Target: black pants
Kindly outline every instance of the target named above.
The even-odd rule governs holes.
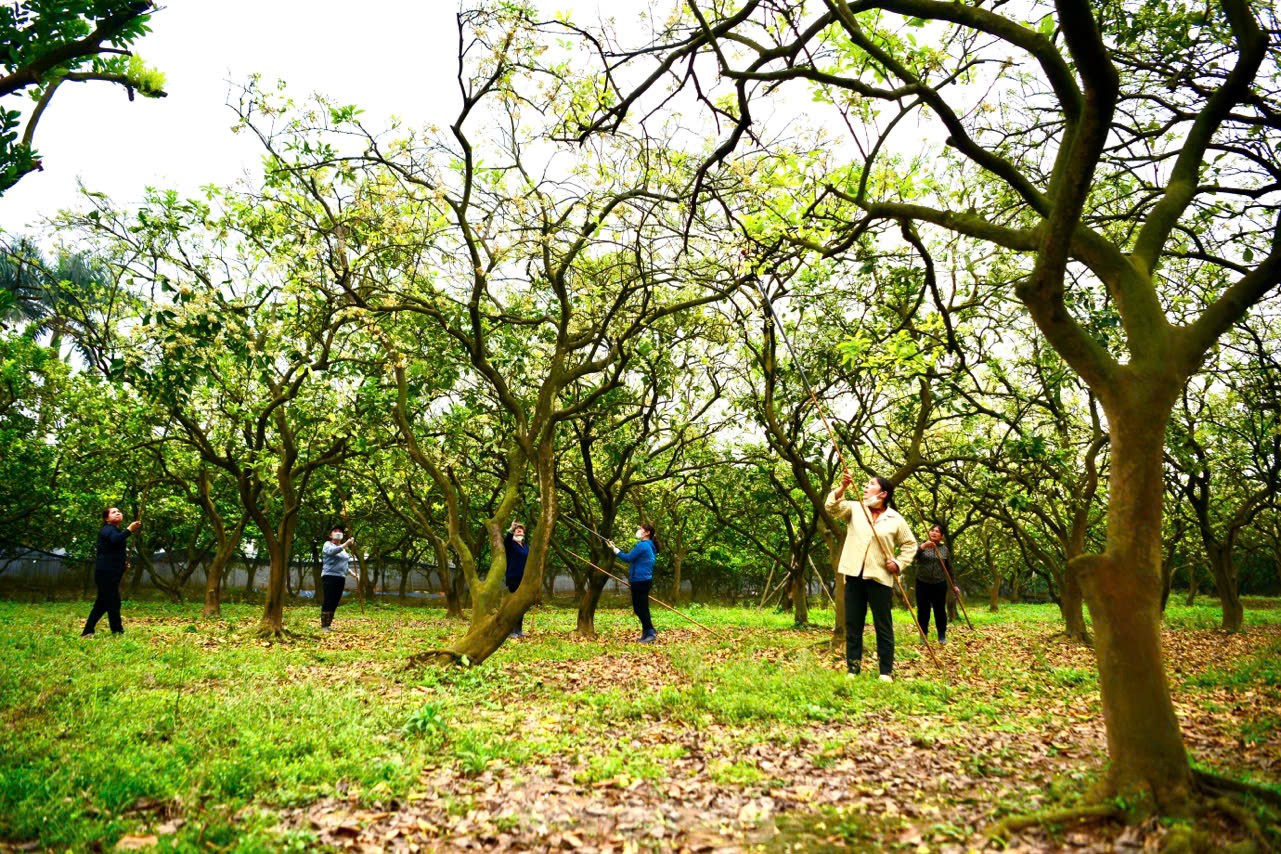
[[[321,579],[323,591],[322,612],[334,612],[340,603],[345,587],[345,576],[322,575]]]
[[[631,582],[632,608],[641,623],[643,635],[655,632],[652,622],[648,597],[653,581],[647,581]]]
[[[879,671],[883,675],[891,675],[894,659],[894,637],[892,621],[892,589],[875,581],[847,576],[845,588],[845,618],[847,667],[851,669],[861,668],[863,645],[863,634],[867,611],[870,605],[875,629]]]
[[[114,570],[95,570],[95,581],[97,589],[97,597],[93,605],[83,631],[85,634],[93,633],[98,622],[105,613],[108,618],[112,633],[123,632],[121,617],[121,602],[119,585],[123,574]]]
[[[928,633],[930,622],[930,613],[932,608],[934,614],[939,639],[945,637],[947,626],[947,611],[946,606],[948,587],[947,582],[926,582],[918,579],[915,584],[916,600],[919,623],[923,632]]]

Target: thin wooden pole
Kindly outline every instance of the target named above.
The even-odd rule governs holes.
[[[730,640],[727,636],[697,621],[652,595],[648,595],[650,600],[673,612],[702,629],[711,633],[725,640]],[[569,550],[569,553],[590,567],[600,572],[631,589],[631,584],[596,565],[589,560]]]

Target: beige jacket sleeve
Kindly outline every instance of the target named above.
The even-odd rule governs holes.
[[[839,521],[849,522],[852,517],[852,502],[843,498],[839,500],[836,497],[837,490],[833,489],[828,495],[825,504],[826,511]]]

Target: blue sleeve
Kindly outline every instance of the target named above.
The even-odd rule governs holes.
[[[639,540],[631,550],[625,553],[619,553],[617,557],[627,563],[632,563],[648,554],[652,557],[656,557],[652,544],[649,540]]]
[[[108,538],[113,545],[123,544],[128,539],[132,532],[126,528],[124,529],[116,529],[108,532]]]

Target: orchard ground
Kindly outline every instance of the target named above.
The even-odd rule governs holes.
[[[1004,606],[996,615],[974,608],[977,631],[953,626],[939,672],[923,652],[906,612],[896,610],[898,657],[893,685],[878,682],[870,626],[864,676],[850,679],[829,646],[832,612],[811,612],[820,629],[793,630],[788,613],[689,605],[690,614],[728,636],[720,640],[658,609],[659,643],[639,646],[634,618],[617,602],[598,613],[599,641],[576,639],[572,607],[543,607],[525,621],[529,639],[509,642],[481,667],[405,671],[408,656],[459,634],[462,626],[432,608],[345,602],[329,636],[320,634],[315,606],[287,608],[288,640],[270,644],[253,638],[261,606],[226,605],[222,621],[199,620],[200,605],[126,602],[126,635],[77,638],[88,602],[0,605],[0,849],[145,847],[228,850],[766,850],[1046,848],[1100,849],[1156,846],[1178,829],[1215,848],[1239,842],[1281,846],[1277,828],[1251,840],[1242,822],[1212,815],[1190,828],[1168,820],[1129,826],[1113,821],[1032,827],[1000,843],[984,834],[1000,818],[1078,805],[1103,767],[1106,749],[1092,654],[1055,636],[1061,624],[1054,606]],[[1170,607],[1164,637],[1168,669],[1188,748],[1198,766],[1281,791],[1281,601],[1248,599],[1246,633],[1221,634],[1215,606]]]

